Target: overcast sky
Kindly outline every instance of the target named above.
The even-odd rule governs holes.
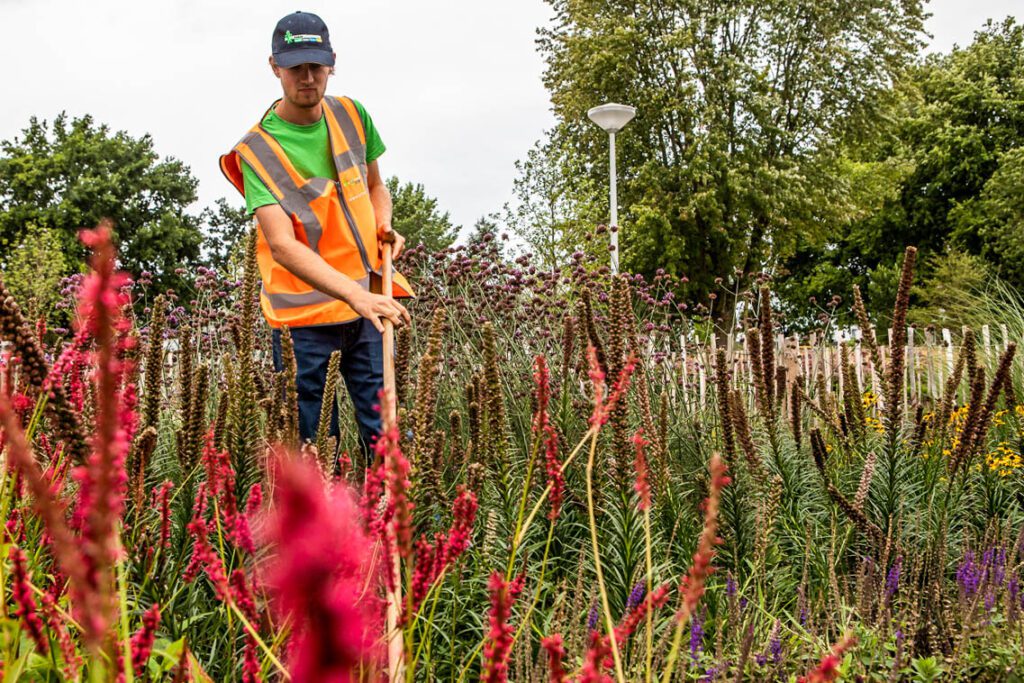
[[[221,175],[216,160],[243,135],[281,91],[266,62],[272,30],[278,18],[296,9],[315,12],[327,22],[339,65],[328,92],[353,96],[368,108],[389,150],[380,160],[382,173],[423,184],[458,225],[469,227],[481,216],[499,209],[511,196],[515,163],[554,122],[541,78],[543,64],[535,49],[536,28],[549,22],[550,10],[542,0],[365,0],[361,2],[228,2],[224,0],[132,1],[0,0],[0,63],[4,63],[3,105],[0,109],[0,140],[16,137],[32,115],[50,120],[63,109],[70,115],[92,114],[96,120],[133,135],[152,134],[157,152],[184,160],[199,180],[199,206],[209,205],[223,195],[240,204],[238,195]],[[1020,0],[932,0],[928,30],[935,36],[930,49],[946,51],[955,43],[966,45],[986,18],[1019,13]]]

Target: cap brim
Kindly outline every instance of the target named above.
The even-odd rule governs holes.
[[[277,65],[283,68],[289,68],[303,64],[310,63],[328,66],[335,66],[335,60],[332,52],[317,48],[304,48],[273,54],[274,60]]]

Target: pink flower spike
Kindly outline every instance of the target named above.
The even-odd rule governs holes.
[[[161,549],[167,549],[170,544],[171,520],[169,494],[174,485],[170,480],[164,482],[154,494],[154,506],[159,510],[160,518],[160,532],[158,545],[157,547]]]
[[[722,489],[732,481],[726,474],[727,468],[724,462],[717,453],[712,453],[710,465],[710,491],[705,503],[705,519],[703,528],[689,573],[684,579],[681,588],[683,592],[682,608],[676,616],[683,624],[687,623],[695,611],[698,603],[704,592],[706,579],[714,571],[711,562],[716,552],[714,547],[720,543],[717,534],[719,507]]]
[[[478,505],[474,494],[460,486],[453,507],[453,521],[447,535],[438,533],[432,543],[423,537],[416,541],[416,558],[412,581],[411,595],[412,609],[415,613],[431,587],[448,565],[456,561],[469,545]]]
[[[607,638],[601,635],[596,631],[590,631],[590,643],[584,657],[584,663],[577,683],[613,683],[614,679],[605,672],[607,663],[611,658],[611,650]]]
[[[622,369],[609,395],[605,400],[606,383],[606,377],[598,362],[596,352],[592,345],[588,347],[589,375],[594,388],[594,406],[590,422],[592,429],[599,428],[607,422],[619,401],[624,399],[629,387],[631,378],[636,366],[636,357],[631,355]]]
[[[587,347],[587,356],[589,369],[588,374],[593,387],[593,411],[589,422],[592,428],[596,428],[600,426],[604,423],[604,405],[606,386],[606,376],[598,361],[596,350],[592,344]]]
[[[561,463],[558,456],[558,435],[551,426],[547,425],[544,445],[545,453],[545,470],[550,488],[548,517],[553,523],[558,517],[563,499],[565,486]]]
[[[131,375],[131,363],[126,355],[133,343],[127,334],[131,323],[121,315],[130,301],[123,287],[125,276],[114,271],[115,257],[108,224],[103,224],[94,231],[82,231],[82,242],[94,249],[91,264],[93,271],[84,281],[79,300],[79,328],[87,330],[96,342],[96,412],[92,451],[84,465],[76,469],[75,476],[80,483],[78,518],[82,520],[79,550],[84,572],[84,582],[72,585],[74,601],[85,631],[85,641],[93,648],[99,648],[106,639],[108,627],[116,620],[117,603],[112,591],[112,568],[117,559],[118,545],[116,530],[122,516],[127,478],[124,462],[137,424],[134,386],[124,380]]]
[[[373,669],[381,654],[374,644],[381,629],[382,602],[379,596],[382,578],[373,569],[372,543],[363,532],[357,505],[346,485],[326,485],[318,467],[295,455],[284,455],[272,463],[275,475],[274,500],[267,518],[261,528],[261,544],[274,546],[276,551],[266,564],[261,581],[268,589],[279,617],[290,619],[293,633],[288,665],[293,681],[323,681],[327,683],[356,680],[361,667]]]
[[[455,561],[466,549],[469,545],[478,507],[476,494],[459,485],[457,495],[452,507],[453,521],[445,541],[444,564],[448,564]]]
[[[853,635],[848,633],[838,642],[833,646],[832,651],[821,660],[817,667],[806,675],[798,678],[798,683],[829,683],[838,680],[840,674],[839,667],[846,652],[857,644],[857,640]]]
[[[37,610],[37,606],[30,583],[31,577],[27,567],[27,558],[23,550],[16,546],[11,546],[8,556],[12,564],[12,594],[16,606],[14,614],[22,623],[25,630],[34,643],[41,654],[45,655],[49,653],[48,641],[43,631],[44,626]]]
[[[635,466],[636,476],[635,489],[639,497],[639,509],[644,510],[650,509],[651,504],[651,491],[649,481],[649,473],[645,453],[645,447],[651,444],[644,437],[642,428],[634,434],[631,440],[635,447]]]
[[[154,644],[156,631],[160,622],[160,613],[159,606],[155,604],[143,614],[143,624],[136,633],[132,636],[130,641],[133,672],[140,676],[144,672]]]
[[[384,467],[388,500],[389,518],[393,521],[390,533],[394,548],[402,559],[410,558],[412,551],[412,511],[414,506],[409,496],[410,483],[408,479],[410,464],[400,449],[400,435],[397,421],[391,422],[388,417],[395,411],[387,409],[381,413],[385,420],[381,433],[374,447]],[[380,399],[382,406],[390,406],[394,397],[388,396],[382,389]]]
[[[508,623],[514,601],[523,586],[523,576],[519,577],[508,583],[500,572],[493,572],[488,584],[491,602],[489,617],[490,628],[484,648],[484,662],[481,683],[506,683],[508,671],[508,658],[513,642],[514,629]]]
[[[548,653],[549,667],[549,683],[565,683],[567,676],[563,663],[566,653],[563,643],[562,637],[559,633],[545,638],[541,640],[541,646]]]

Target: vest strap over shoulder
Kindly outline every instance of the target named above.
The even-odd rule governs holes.
[[[374,212],[368,191],[365,134],[357,108],[349,98],[326,97],[323,101],[328,136],[336,174],[335,178],[306,178],[299,173],[278,141],[259,124],[253,127],[229,153],[220,158],[221,169],[234,186],[244,195],[242,164],[246,164],[265,185],[291,219],[296,237],[307,244],[331,266],[369,291],[372,277],[379,274],[380,264]],[[262,278],[261,307],[271,327],[286,325],[294,327],[346,322],[359,317],[346,303],[312,288],[274,260],[261,229],[257,234],[257,260]],[[412,297],[412,291],[403,277],[395,271],[393,296]]]

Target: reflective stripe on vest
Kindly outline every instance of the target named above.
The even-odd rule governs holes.
[[[375,218],[368,190],[365,137],[358,111],[348,98],[327,97],[322,101],[336,178],[305,178],[296,170],[277,140],[257,123],[229,153],[221,157],[221,170],[244,196],[244,183],[241,170],[243,162],[261,179],[292,221],[296,237],[316,252],[330,265],[355,281],[365,289],[370,289],[371,273],[380,276],[381,262],[377,244]],[[318,325],[350,321],[359,316],[347,304],[310,287],[274,260],[261,229],[257,234],[257,259],[262,277],[261,308],[272,327]],[[400,274],[394,271],[393,295],[398,297],[412,296],[412,290]]]

